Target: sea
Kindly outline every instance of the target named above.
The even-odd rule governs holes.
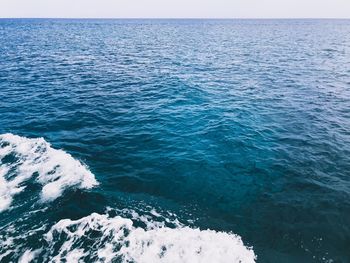
[[[288,20],[248,19],[242,20],[166,19],[0,19],[0,262],[50,262],[221,263],[350,262],[350,20],[310,19]]]

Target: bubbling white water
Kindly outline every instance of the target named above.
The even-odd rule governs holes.
[[[9,230],[9,237],[0,242],[0,246],[7,247],[0,256],[0,260],[12,254],[17,261],[24,263],[34,261],[39,256],[50,262],[83,262],[87,260],[94,262],[117,262],[157,263],[175,263],[179,262],[188,263],[236,262],[247,263],[255,262],[256,258],[253,249],[245,246],[239,236],[232,233],[219,232],[211,230],[202,230],[185,226],[179,223],[177,219],[173,220],[163,216],[152,209],[149,216],[139,215],[136,211],[130,210],[127,216],[113,216],[95,213],[77,220],[65,219],[61,220],[52,226],[44,226],[46,235],[39,234],[43,229],[32,230],[33,234],[37,231],[45,245],[39,249],[28,246],[16,245],[14,237]],[[41,186],[39,198],[43,201],[51,201],[62,195],[65,189],[73,187],[87,189],[99,184],[87,167],[64,151],[55,149],[42,138],[32,139],[10,134],[2,134],[0,138],[0,212],[10,208],[15,196],[21,192],[27,187],[30,180],[34,180]],[[29,233],[17,233],[16,238]],[[154,220],[153,216],[158,219],[163,218],[165,222]],[[163,222],[171,223],[171,227]],[[28,213],[29,218],[33,213]]]
[[[52,148],[51,145],[42,138],[37,138],[33,139],[22,137],[8,133],[0,135],[0,212],[9,208],[15,195],[23,191],[26,186],[26,182],[35,175],[35,180],[42,186],[41,191],[41,201],[51,201],[62,195],[64,190],[71,187],[75,187],[85,189],[91,188],[98,184],[94,176],[87,167],[64,151]],[[14,161],[8,162],[2,161],[5,157],[12,155]]]
[[[116,259],[122,262],[153,263],[159,262],[166,263],[175,263],[179,262],[184,263],[194,263],[198,262],[205,263],[222,262],[239,263],[250,263],[255,262],[256,258],[254,251],[250,248],[245,247],[240,237],[232,233],[218,232],[211,230],[201,230],[183,226],[171,228],[154,224],[150,221],[145,228],[135,227],[132,220],[118,216],[114,217],[93,213],[93,214],[75,221],[68,219],[62,220],[55,224],[45,236],[45,238],[49,245],[49,249],[57,248],[57,243],[61,244],[58,251],[57,249],[50,262],[77,262],[91,259],[96,262],[111,262]],[[87,240],[91,244],[87,247],[85,243]]]

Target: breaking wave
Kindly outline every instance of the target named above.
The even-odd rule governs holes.
[[[45,236],[50,252],[51,262],[136,262],[140,263],[157,262],[187,262],[191,263],[200,262],[207,263],[218,262],[255,262],[255,255],[252,249],[245,247],[240,237],[234,234],[213,231],[211,230],[201,230],[179,225],[175,228],[170,228],[151,221],[145,222],[148,227],[136,227],[131,219],[124,218],[119,216],[112,217],[95,213],[75,221],[68,219],[62,220],[55,224]]]
[[[63,191],[68,188],[73,187],[88,189],[98,184],[94,176],[87,167],[64,151],[52,148],[51,145],[42,138],[31,139],[11,134],[2,134],[0,137],[0,212],[9,208],[15,195],[23,191],[26,187],[26,182],[33,178],[41,185],[41,201],[51,201],[62,195]]]
[[[76,220],[64,219],[51,222],[47,220],[40,221],[41,216],[45,215],[47,207],[36,210],[27,211],[14,221],[10,221],[0,228],[0,261],[19,262],[23,263],[34,262],[123,262],[149,263],[158,262],[187,262],[191,263],[200,262],[206,263],[219,262],[237,262],[248,263],[255,262],[256,257],[253,249],[245,246],[239,236],[232,233],[219,232],[211,230],[202,230],[184,225],[171,212],[164,216],[153,210],[139,213],[132,209],[115,210],[108,208],[106,213],[102,214],[94,213]],[[20,193],[29,187],[29,182],[34,180],[39,187],[41,201],[51,201],[62,195],[67,188],[77,188],[88,189],[98,184],[94,176],[86,166],[62,150],[55,149],[42,138],[31,139],[11,134],[2,134],[0,138],[0,212],[13,207],[12,203]],[[36,240],[35,244],[29,240]]]

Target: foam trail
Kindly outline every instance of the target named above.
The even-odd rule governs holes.
[[[213,263],[211,262],[250,263],[255,262],[256,258],[254,251],[250,248],[245,247],[240,237],[233,234],[208,230],[201,230],[188,227],[178,227],[174,228],[164,227],[155,224],[153,227],[148,225],[145,229],[140,227],[135,227],[132,220],[118,216],[114,217],[93,213],[91,215],[75,221],[69,219],[65,219],[60,221],[52,227],[50,231],[46,234],[45,238],[49,245],[51,262],[59,262],[72,260],[75,262],[93,261],[94,262],[121,262],[154,263],[160,262],[183,263]],[[89,246],[84,245],[85,241],[89,243]]]
[[[84,188],[88,189],[98,184],[93,174],[84,165],[67,153],[62,150],[58,150],[51,147],[51,145],[42,138],[33,139],[22,137],[8,133],[0,135],[0,213],[10,207],[14,196],[24,190],[26,186],[25,183],[34,176],[36,181],[42,186],[41,193],[41,199],[44,201],[54,200],[62,194],[64,190],[70,187]]]

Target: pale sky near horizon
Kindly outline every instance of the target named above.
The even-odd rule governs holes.
[[[0,0],[0,17],[5,18],[11,18],[15,17],[24,18],[40,18],[45,17],[58,18],[350,18],[350,0]]]

